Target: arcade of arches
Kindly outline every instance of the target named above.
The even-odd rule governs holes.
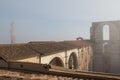
[[[71,69],[77,69],[78,67],[78,63],[77,56],[74,52],[72,53],[71,54],[68,61],[68,68]],[[57,66],[64,67],[63,61],[58,57],[56,57],[52,59],[49,64]]]
[[[84,71],[92,70],[92,53],[91,48],[86,48],[88,47],[81,49],[78,50],[81,52],[77,53],[79,51],[76,49],[75,48],[76,52],[73,52],[69,51],[72,53],[67,53],[68,55],[66,59],[65,57],[63,53],[61,53],[59,54],[64,56],[64,57],[58,57],[60,56],[56,57],[57,53],[56,52],[55,57],[53,57],[50,61],[50,63],[48,60],[49,64],[61,67],[63,67],[71,69],[83,70]],[[68,50],[67,52],[69,52]],[[54,56],[53,54],[52,56]]]

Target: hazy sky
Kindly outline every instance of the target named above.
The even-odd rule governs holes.
[[[10,24],[14,21],[16,25],[16,42],[20,43],[32,41],[54,40],[56,41],[59,40],[72,40],[79,36],[89,39],[89,29],[91,25],[92,22],[101,21],[120,20],[120,0],[0,0],[0,43],[10,43]]]

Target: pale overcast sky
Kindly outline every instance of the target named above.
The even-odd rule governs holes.
[[[72,40],[79,36],[89,39],[90,32],[89,29],[91,25],[92,22],[101,21],[107,21],[116,20],[120,20],[120,0],[0,0],[0,44],[6,43],[10,43],[10,24],[14,21],[16,25],[16,42],[19,43],[27,42],[32,41],[55,40],[53,41],[64,40]]]

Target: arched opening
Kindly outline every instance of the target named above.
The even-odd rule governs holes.
[[[64,67],[64,66],[63,62],[60,58],[56,57],[52,59],[49,64],[57,66]]]
[[[104,42],[106,43],[103,43],[103,54],[105,54],[107,50],[108,46],[108,42]]]
[[[77,69],[78,68],[78,64],[77,57],[75,53],[72,53],[69,58],[69,60],[68,65],[69,69]]]
[[[103,40],[109,40],[110,38],[110,36],[109,25],[104,25],[103,28]]]

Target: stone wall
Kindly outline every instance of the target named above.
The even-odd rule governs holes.
[[[24,59],[19,59],[15,61],[22,62],[26,62],[37,63],[41,63],[40,60],[40,56],[34,56],[36,57],[32,57]]]
[[[93,44],[94,55],[93,62],[94,60],[93,65],[93,70],[99,72],[117,73],[120,73],[120,68],[119,70],[120,65],[120,61],[119,63],[120,57],[120,21],[105,21],[103,22],[94,22],[92,25],[90,33],[91,41],[92,41],[94,45]],[[104,25],[108,25],[109,27],[109,38],[111,39],[107,40],[103,40],[103,29]]]

